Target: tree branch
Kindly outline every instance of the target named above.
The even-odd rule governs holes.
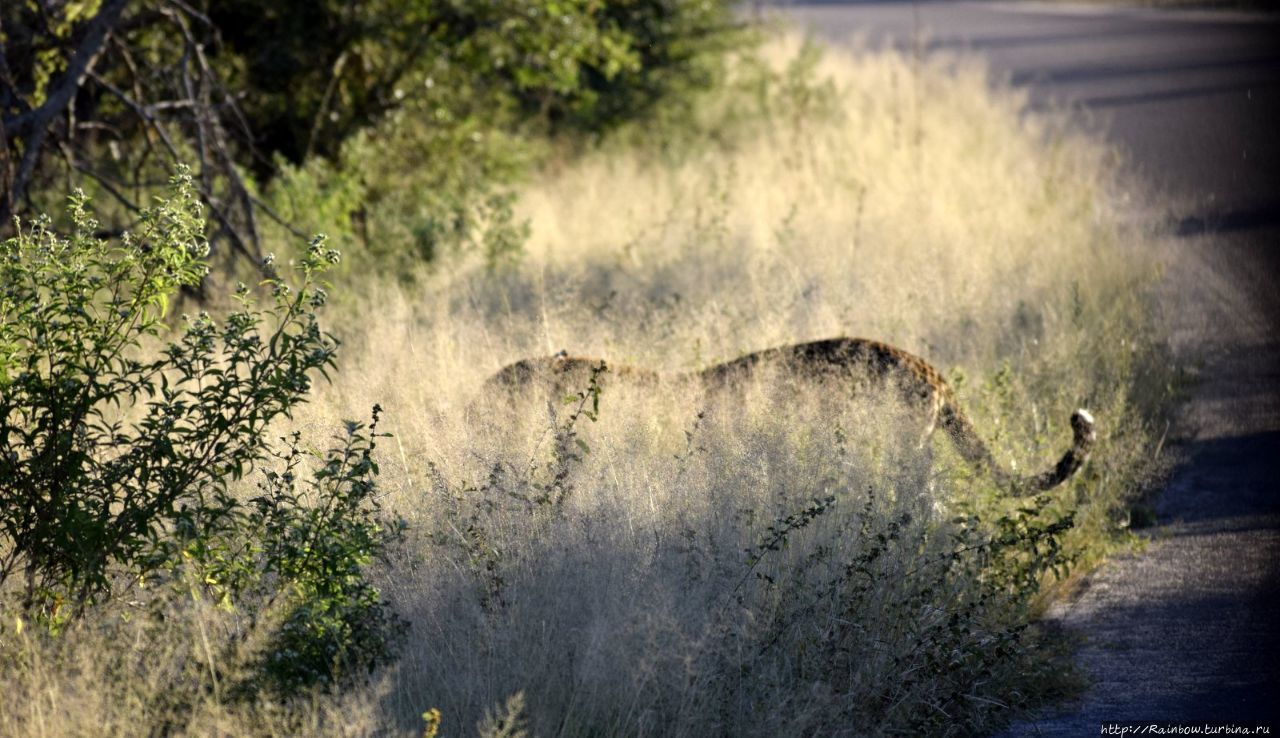
[[[53,120],[65,110],[89,73],[128,0],[105,0],[94,17],[87,25],[78,47],[57,85],[40,107],[17,116],[4,124],[7,136],[23,139],[24,149],[22,159],[9,191],[8,203],[0,203],[0,220],[8,220],[11,204],[21,198],[43,147],[44,139]]]

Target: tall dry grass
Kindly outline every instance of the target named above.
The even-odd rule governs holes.
[[[1024,112],[1019,93],[990,87],[982,67],[961,60],[828,52],[810,73],[794,65],[791,85],[742,83],[686,122],[708,137],[694,146],[646,133],[550,168],[524,188],[519,205],[534,233],[524,260],[495,272],[467,263],[421,275],[418,282],[365,285],[334,318],[345,341],[341,371],[298,420],[316,439],[378,402],[387,409],[382,478],[387,504],[410,521],[410,539],[380,583],[412,626],[399,663],[343,697],[319,695],[277,721],[278,704],[225,708],[201,685],[180,716],[163,707],[167,672],[202,664],[195,635],[218,618],[194,611],[170,633],[138,638],[145,625],[112,620],[56,645],[27,639],[7,661],[0,727],[11,734],[81,735],[84,715],[104,715],[113,734],[325,733],[418,735],[425,709],[439,708],[445,735],[467,734],[489,714],[488,732],[501,732],[494,708],[520,693],[519,716],[534,735],[878,735],[901,729],[969,735],[1064,687],[1025,621],[1036,604],[1013,576],[1048,577],[1026,554],[993,549],[992,534],[1005,521],[1025,537],[1071,514],[1076,522],[1050,563],[1092,560],[1123,531],[1125,503],[1153,471],[1154,424],[1168,380],[1146,295],[1157,269],[1142,231],[1113,209],[1115,164],[1105,150]],[[513,359],[568,351],[658,370],[692,370],[764,347],[843,334],[880,338],[923,356],[945,371],[998,459],[1020,470],[1039,469],[1063,451],[1074,407],[1093,409],[1102,435],[1093,461],[1077,478],[1026,514],[962,465],[940,434],[922,448],[919,428],[888,399],[773,376],[719,403],[684,385],[642,386],[606,373],[596,421],[551,397],[516,403],[480,391],[486,377]],[[764,62],[783,69],[801,54],[798,40],[770,44]]]

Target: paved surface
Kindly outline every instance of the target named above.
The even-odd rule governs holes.
[[[829,2],[785,5],[785,11],[819,35],[840,43],[856,33],[872,42],[908,48],[970,50],[984,55],[996,73],[1029,90],[1032,109],[1066,105],[1076,112],[1077,122],[1112,141],[1145,191],[1142,199],[1168,215],[1168,248],[1177,255],[1166,282],[1165,302],[1176,351],[1187,361],[1203,360],[1203,379],[1175,430],[1189,458],[1163,493],[1157,508],[1162,521],[1145,553],[1118,558],[1088,577],[1080,593],[1051,609],[1050,616],[1084,639],[1077,659],[1094,683],[1079,703],[1056,708],[1012,727],[1007,735],[1098,735],[1102,723],[1124,721],[1268,723],[1280,735],[1280,400],[1280,135],[1280,18],[1227,13],[1175,12],[1023,3]]]

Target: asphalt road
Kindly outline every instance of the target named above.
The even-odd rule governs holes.
[[[1025,3],[890,2],[827,2],[778,6],[817,35],[841,44],[857,34],[870,42],[909,49],[969,51],[985,56],[995,74],[1028,89],[1031,109],[1070,110],[1077,124],[1110,141],[1125,158],[1144,217],[1161,218],[1171,263],[1164,290],[1164,310],[1176,352],[1182,361],[1202,367],[1201,378],[1173,433],[1187,457],[1156,504],[1161,521],[1146,552],[1117,558],[1089,576],[1076,596],[1053,607],[1048,616],[1081,638],[1078,662],[1093,684],[1080,701],[1045,711],[1013,726],[1007,735],[1098,735],[1102,725],[1113,722],[1267,724],[1280,735],[1280,402],[1280,85],[1280,16]]]

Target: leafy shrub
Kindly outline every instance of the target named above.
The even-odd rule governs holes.
[[[314,101],[280,113],[293,117],[290,149],[280,148],[279,171],[266,190],[273,209],[300,227],[332,234],[341,247],[368,257],[352,260],[353,267],[410,277],[417,265],[441,262],[461,254],[479,256],[490,268],[519,257],[530,230],[516,212],[512,185],[561,148],[575,148],[638,120],[662,120],[655,138],[680,138],[691,125],[689,112],[723,75],[724,51],[743,38],[723,2],[673,1],[534,3],[517,0],[478,3],[450,2],[369,4],[353,14],[346,6],[280,17],[272,22],[325,24],[328,12],[348,18],[337,35],[298,33],[276,53],[299,59],[324,54],[314,64],[288,63],[310,81],[300,85]],[[350,61],[334,68],[344,34],[367,35]],[[311,113],[324,86],[312,76],[328,76],[333,66],[330,107]],[[312,149],[328,157],[301,157],[303,135],[318,137]],[[347,118],[366,108],[385,111],[384,115]],[[262,23],[253,23],[248,34],[269,34]],[[333,49],[309,41],[317,36],[332,40]],[[358,102],[368,95],[381,96],[382,102]],[[335,211],[335,203],[351,203],[346,210]],[[279,89],[261,97],[276,101]]]
[[[144,214],[140,229],[114,246],[97,238],[84,196],[72,197],[73,235],[62,238],[40,220],[3,244],[0,273],[0,526],[4,536],[0,586],[21,579],[21,605],[56,630],[70,618],[121,590],[122,585],[160,579],[181,585],[194,579],[225,605],[256,618],[283,611],[258,670],[280,692],[294,691],[357,665],[386,661],[398,623],[363,572],[396,531],[377,520],[374,450],[378,412],[369,428],[350,422],[335,448],[321,456],[304,492],[296,488],[304,459],[297,434],[283,450],[272,449],[264,434],[269,425],[305,400],[313,374],[333,367],[337,342],[319,328],[316,312],[327,299],[317,279],[339,256],[316,238],[299,265],[303,282],[295,290],[277,275],[269,259],[264,268],[272,303],[262,311],[243,284],[236,293],[237,306],[219,326],[208,314],[188,320],[179,340],[141,360],[144,339],[161,334],[168,301],[176,288],[197,283],[204,274],[203,219],[186,171],[174,178],[171,196]],[[283,462],[283,469],[265,471],[259,495],[246,503],[227,489],[252,466],[273,458]]]
[[[110,566],[117,562],[144,574],[158,531],[171,516],[226,474],[242,468],[257,456],[260,426],[298,401],[306,387],[305,373],[279,364],[278,342],[254,347],[244,319],[229,321],[224,339],[238,344],[242,360],[268,349],[276,361],[258,367],[252,378],[222,367],[212,354],[217,330],[207,315],[190,322],[185,337],[162,358],[143,362],[132,357],[144,337],[158,335],[170,296],[177,288],[196,284],[204,274],[203,223],[190,178],[184,174],[174,180],[173,196],[145,214],[136,235],[126,234],[117,247],[93,237],[97,227],[82,196],[73,196],[70,213],[76,231],[69,237],[58,236],[42,218],[4,243],[0,271],[0,501],[0,523],[5,543],[0,585],[16,574],[24,581],[23,603],[56,619],[64,602],[81,609],[110,591]],[[327,346],[318,332],[299,354]],[[128,408],[145,402],[141,417],[128,417]],[[322,353],[315,357],[320,365],[331,360]],[[186,375],[174,382],[172,368]]]
[[[365,577],[365,569],[395,539],[403,525],[389,525],[377,519],[376,478],[378,467],[372,456],[380,407],[375,406],[369,427],[350,421],[326,455],[310,454],[321,462],[304,490],[298,490],[298,471],[306,455],[299,447],[300,435],[295,433],[285,451],[276,455],[284,462],[283,470],[266,471],[260,486],[262,494],[252,499],[252,510],[229,538],[235,545],[207,562],[205,581],[218,581],[218,575],[228,567],[240,575],[228,578],[241,586],[224,591],[242,602],[270,601],[278,589],[283,591],[287,613],[258,662],[259,681],[283,695],[363,668],[369,669],[392,658],[392,645],[405,626]]]
[[[72,197],[73,235],[62,238],[41,219],[3,244],[1,269],[0,393],[0,526],[6,543],[0,585],[16,573],[23,581],[23,604],[56,619],[64,602],[79,611],[112,591],[112,567],[119,564],[134,577],[145,578],[166,557],[165,530],[192,516],[210,514],[212,498],[222,494],[227,480],[238,477],[264,454],[262,430],[305,398],[312,372],[332,366],[336,343],[319,329],[314,311],[325,299],[313,280],[337,257],[316,243],[303,262],[304,286],[295,292],[278,279],[267,279],[275,300],[268,317],[252,307],[247,287],[238,292],[240,307],[219,327],[206,313],[188,321],[180,339],[149,360],[134,358],[144,338],[160,334],[168,302],[176,288],[196,284],[204,273],[203,218],[188,174],[174,178],[172,196],[144,214],[138,231],[114,246],[93,236],[97,227],[82,197]],[[265,316],[274,324],[263,331]]]

